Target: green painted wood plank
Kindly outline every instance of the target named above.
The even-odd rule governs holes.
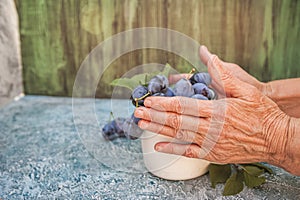
[[[183,33],[191,37],[200,43],[208,46],[211,50],[226,61],[235,62],[259,79],[265,81],[300,76],[300,1],[294,0],[234,0],[230,1],[216,0],[91,0],[16,0],[20,21],[20,26],[25,90],[26,94],[39,94],[48,95],[71,96],[74,80],[81,63],[91,50],[107,38],[117,33],[133,28],[152,26],[169,28]],[[134,67],[141,64],[155,62],[163,63],[168,62],[182,72],[186,72],[189,68],[188,63],[172,53],[150,50],[141,50],[124,55],[112,63],[102,76],[97,91],[96,97],[110,97],[112,88],[108,83]],[[118,51],[118,45],[130,45],[125,42],[111,47],[111,51]],[[91,70],[86,76],[87,80],[95,75],[95,70]],[[183,49],[188,48],[183,44]]]

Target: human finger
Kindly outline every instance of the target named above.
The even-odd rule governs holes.
[[[254,77],[248,75],[248,73],[246,72],[236,64],[226,62],[220,59],[215,55],[209,52],[209,51],[206,46],[202,45],[199,50],[199,55],[201,60],[208,68],[209,73],[211,74],[213,79],[212,82],[211,86],[216,90],[219,95],[219,98],[221,98],[232,95],[232,94],[228,94],[228,90],[225,90],[224,85],[223,86],[220,80],[223,78],[210,68],[213,65],[209,65],[211,64],[221,66],[222,68],[221,70],[223,74],[224,75],[230,72],[231,76],[239,79],[256,87],[258,87],[259,83]]]
[[[155,150],[159,152],[172,154],[186,156],[184,157],[195,158],[203,158],[207,155],[198,145],[194,144],[182,144],[166,142],[160,142],[155,145]]]
[[[146,130],[160,134],[174,138],[184,142],[193,143],[200,145],[201,145],[204,138],[204,134],[203,134],[193,131],[182,129],[175,129],[171,127],[152,122],[144,120],[140,120],[138,126],[139,124],[139,127],[145,130]],[[203,132],[201,133],[206,133],[207,129],[208,128],[203,127]]]
[[[207,66],[209,61],[210,61],[213,56],[216,56],[210,52],[206,46],[202,45],[201,45],[199,49],[199,55],[200,59],[203,63],[204,64]],[[226,62],[220,59],[219,59],[224,66],[229,69],[237,68],[240,67],[235,64]]]
[[[213,55],[209,61],[208,62],[208,70],[212,76],[213,81],[214,79],[215,87],[222,93],[226,94],[226,96],[239,98],[250,97],[257,93],[258,91],[255,87],[247,83],[242,81],[233,75],[231,71],[226,68],[223,63],[217,56]]]
[[[202,45],[201,45],[199,49],[199,54],[200,58],[203,63],[203,64],[207,66],[208,62],[210,59],[212,55],[209,51],[206,46]]]
[[[192,75],[193,74],[189,74],[185,73],[186,74],[173,74],[169,75],[169,83],[172,84],[176,83],[177,82],[181,79],[186,78],[184,79],[189,79]]]
[[[193,131],[200,131],[200,126],[203,127],[209,127],[209,120],[206,118],[202,118],[191,116],[179,114],[172,112],[163,112],[143,107],[140,107],[135,110],[135,116],[142,119],[171,127],[178,130],[179,129],[183,129]]]
[[[205,100],[199,100],[197,99],[178,96],[174,96],[176,97],[147,97],[144,102],[144,105],[160,111],[166,111],[173,112],[181,114],[194,116],[203,117],[211,117],[211,115],[213,108],[213,100],[209,101]]]
[[[216,56],[215,55],[211,53],[205,45],[201,45],[199,49],[199,56],[202,62],[207,66],[209,61],[211,60],[212,56]],[[226,68],[230,68],[230,69],[234,67],[236,68],[238,66],[236,65],[235,64],[226,62],[220,59],[219,59]]]

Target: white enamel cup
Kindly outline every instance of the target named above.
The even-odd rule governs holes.
[[[149,172],[161,178],[169,180],[186,180],[195,178],[200,176],[204,174],[208,171],[209,162],[205,160],[185,157],[183,156],[163,153],[155,151],[154,147],[156,143],[165,141],[168,142],[180,142],[173,138],[151,132],[147,131],[144,131],[141,140],[144,161],[145,165]]]

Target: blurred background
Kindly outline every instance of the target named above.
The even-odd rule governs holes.
[[[0,7],[0,29],[0,52],[7,52],[7,47],[16,46],[9,54],[16,55],[8,60],[23,59],[12,62],[3,62],[8,67],[2,66],[0,77],[0,96],[4,96],[15,87],[18,92],[23,89],[19,84],[23,83],[25,94],[49,95],[54,96],[72,96],[72,91],[76,74],[82,62],[93,48],[106,39],[120,32],[139,27],[161,27],[178,31],[205,45],[214,53],[224,60],[238,64],[261,81],[267,81],[300,76],[300,1],[296,0],[232,0],[228,1],[218,0],[51,0],[1,0]],[[144,49],[134,51],[120,57],[109,66],[101,78],[97,90],[96,97],[107,98],[111,96],[112,88],[109,84],[112,80],[121,76],[133,67],[146,63],[168,63],[181,72],[188,72],[190,68],[189,63],[178,56],[161,50]],[[11,72],[11,65],[15,65],[17,70],[22,66],[22,79],[9,74],[17,74],[18,70]],[[19,41],[11,42],[19,37],[15,34],[16,29],[8,28],[17,26],[22,49],[18,49]],[[15,85],[10,80],[21,83]],[[19,19],[19,24],[14,21]],[[118,46],[112,49],[117,50]],[[9,42],[5,42],[7,37]]]

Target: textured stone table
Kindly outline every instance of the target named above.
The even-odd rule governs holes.
[[[300,199],[300,177],[293,176],[278,168],[274,167],[275,175],[268,176],[267,181],[264,185],[254,189],[245,188],[239,195],[226,197],[221,196],[223,185],[218,185],[216,189],[211,188],[207,175],[188,181],[169,181],[158,178],[144,171],[142,160],[132,161],[133,156],[129,153],[126,159],[126,154],[119,154],[119,147],[125,146],[136,152],[140,151],[140,140],[131,141],[120,139],[113,142],[99,142],[99,150],[96,154],[87,150],[87,146],[74,123],[72,110],[72,98],[62,98],[27,96],[16,102],[11,103],[0,110],[0,199],[7,199],[139,199],[271,199]],[[103,125],[108,118],[112,105],[110,100],[96,100],[95,106],[96,114],[99,120],[99,126]],[[86,107],[87,99],[78,99],[77,111],[81,111],[83,115],[87,114]],[[120,100],[113,104],[116,108],[128,106],[128,101]],[[123,168],[115,167],[115,163],[119,164],[121,159]],[[88,129],[94,125],[87,123],[83,125]],[[139,173],[132,171],[136,168],[140,169]]]

